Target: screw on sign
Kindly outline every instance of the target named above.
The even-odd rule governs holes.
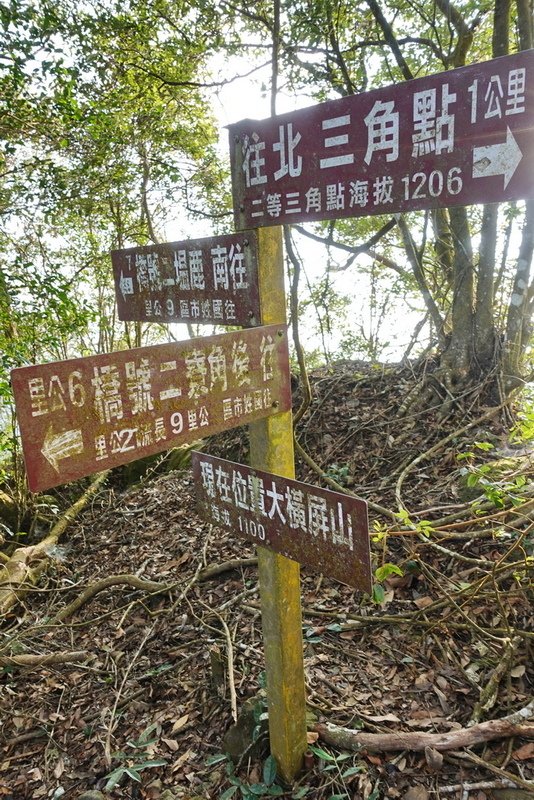
[[[370,593],[372,589],[367,503],[362,500],[194,451],[191,456],[199,510],[209,522],[232,530],[239,536],[320,571],[328,576]]]
[[[260,321],[257,269],[257,243],[255,230],[244,233],[145,246],[111,251],[119,319],[168,323],[183,321],[201,324],[256,326]]]
[[[396,213],[405,211],[534,197],[534,49],[521,53],[336,100],[261,121],[244,120],[230,126],[230,141],[235,222],[238,229],[304,221]]]
[[[169,449],[205,436],[286,411],[291,407],[286,327],[271,325],[214,336],[16,369],[11,375],[29,485],[32,491],[38,491]]]

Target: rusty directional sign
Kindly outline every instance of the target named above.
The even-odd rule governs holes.
[[[258,292],[256,231],[130,248],[112,251],[111,255],[119,319],[129,321],[148,321],[164,323],[183,322],[251,327],[261,324]]]
[[[287,339],[285,326],[272,325],[191,340],[15,369],[11,376],[29,484],[31,491],[38,491],[141,458],[228,429],[290,409],[291,405]]]
[[[192,451],[192,464],[199,509],[203,517],[212,523],[232,530],[239,536],[258,545],[272,550],[362,591],[371,592],[372,588],[367,503],[363,500],[269,473],[198,452]]]
[[[259,121],[247,119],[229,126],[235,224],[238,229],[316,220],[398,213],[411,210],[495,202],[534,197],[534,49],[352,96]]]

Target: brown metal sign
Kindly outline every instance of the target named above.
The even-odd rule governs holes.
[[[111,252],[119,319],[165,323],[180,322],[241,326],[256,326],[261,323],[259,306],[256,232],[249,230],[246,234],[242,233],[117,250]]]
[[[361,216],[534,197],[534,49],[349,97],[260,121],[245,120],[229,126],[235,223],[238,229],[297,222]]]
[[[194,451],[191,456],[199,511],[210,523],[231,529],[241,537],[315,569],[328,576],[366,592],[372,592],[372,583],[367,506],[365,501]]]
[[[164,344],[96,356],[14,369],[11,376],[30,490],[38,491],[141,458],[231,428],[290,409],[291,399],[286,328],[272,325],[180,342]]]

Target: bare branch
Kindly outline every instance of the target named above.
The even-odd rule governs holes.
[[[159,73],[147,68],[140,63],[132,62],[126,63],[125,66],[141,71],[150,76],[157,79],[164,85],[188,88],[207,88],[211,89],[223,87],[241,79],[246,78],[270,65],[271,58],[245,73],[234,76],[225,80],[209,82],[189,81],[180,80],[168,78]]]
[[[386,41],[390,48],[394,56],[398,66],[406,80],[410,80],[414,77],[408,65],[403,56],[392,28],[385,18],[379,5],[377,0],[367,0],[369,6],[377,23],[383,31]]]
[[[454,28],[457,34],[458,38],[455,48],[452,55],[449,60],[453,67],[457,67],[465,65],[467,53],[473,41],[474,35],[474,31],[479,23],[480,19],[478,16],[471,26],[468,25],[459,11],[449,0],[436,0],[436,5]]]

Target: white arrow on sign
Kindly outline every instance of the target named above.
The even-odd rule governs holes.
[[[59,473],[58,461],[65,458],[83,453],[83,439],[81,430],[70,430],[54,435],[51,424],[46,433],[45,438],[41,452],[54,469]]]
[[[134,293],[133,288],[133,281],[131,277],[125,277],[122,271],[121,272],[119,284],[120,290],[125,300],[126,296]]]
[[[509,127],[507,127],[506,138],[506,142],[480,147],[473,148],[473,170],[472,174],[474,178],[502,175],[504,176],[504,186],[505,190],[523,156],[523,154],[517,143],[515,138]]]

